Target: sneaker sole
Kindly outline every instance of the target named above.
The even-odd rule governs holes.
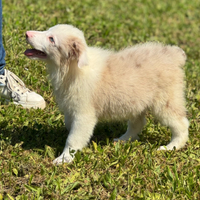
[[[24,108],[31,109],[29,108],[39,109],[37,108],[44,109],[46,106],[46,102],[44,101],[40,101],[42,102],[37,102],[37,104],[27,104],[20,102],[11,102],[14,103],[16,105],[20,105]],[[5,104],[9,104],[11,101],[10,100],[1,98]]]
[[[44,101],[40,101],[42,102],[37,102],[37,104],[24,104],[20,102],[12,102],[16,105],[20,105],[24,108],[31,109],[29,108],[39,109],[37,108],[44,109],[46,106],[46,102]]]

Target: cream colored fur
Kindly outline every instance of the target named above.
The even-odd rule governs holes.
[[[93,133],[93,130],[99,119],[105,119],[118,120],[129,119],[128,128],[126,133],[116,140],[135,140],[145,124],[145,112],[150,108],[163,125],[169,126],[172,132],[172,138],[170,143],[165,147],[162,146],[158,149],[167,149],[171,150],[174,148],[179,149],[184,146],[188,139],[188,128],[189,124],[186,115],[184,93],[184,73],[182,68],[186,60],[186,56],[183,50],[176,46],[164,45],[157,43],[146,43],[127,48],[118,52],[111,51],[93,47],[88,47],[83,34],[80,30],[70,25],[57,25],[44,32],[34,31],[27,31],[27,40],[34,48],[44,52],[46,56],[42,57],[34,55],[28,57],[43,60],[47,62],[47,67],[54,90],[55,96],[60,109],[65,114],[65,123],[69,133],[63,153],[59,157],[54,160],[54,163],[71,162],[73,158],[70,153],[70,149],[76,150],[80,150],[87,145]],[[54,42],[50,41],[51,36]]]

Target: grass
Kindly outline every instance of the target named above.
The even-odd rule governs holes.
[[[25,110],[12,104],[6,105],[0,105],[0,200],[4,199],[8,200],[71,199],[145,199],[150,200],[159,199],[163,200],[174,199],[200,199],[200,136],[199,132],[200,126],[200,47],[199,25],[200,17],[199,13],[200,2],[195,0],[164,1],[138,0],[103,0],[99,1],[87,0],[78,1],[74,0],[44,1],[14,0],[3,0],[4,30],[3,28],[4,44],[7,54],[6,58],[7,68],[19,76],[29,88],[41,94],[47,102],[47,107],[43,110]],[[161,144],[167,144],[170,139],[170,132],[168,128],[162,126],[153,119],[150,112],[147,117],[147,122],[139,141],[113,145],[112,139],[124,133],[126,129],[126,122],[99,123],[96,128],[90,144],[82,152],[78,152],[73,163],[54,167],[52,160],[61,153],[68,133],[65,129],[62,115],[58,109],[53,97],[51,86],[47,79],[44,63],[28,60],[23,54],[26,48],[25,34],[26,30],[44,30],[58,23],[65,23],[72,24],[84,31],[86,39],[89,45],[118,50],[137,43],[148,41],[157,41],[169,44],[175,44],[184,49],[188,57],[185,69],[186,94],[188,115],[190,122],[190,140],[184,148],[178,151],[157,152],[156,148]]]

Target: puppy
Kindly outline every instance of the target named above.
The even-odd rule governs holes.
[[[28,58],[41,60],[47,62],[47,70],[52,83],[55,96],[60,109],[64,113],[66,128],[70,131],[62,154],[52,162],[59,164],[64,162],[68,163],[72,161],[74,156],[69,152],[80,150],[87,145],[93,133],[93,130],[99,119],[105,119],[118,120],[129,119],[128,126],[126,133],[116,140],[136,140],[145,123],[145,114],[147,109],[151,109],[153,113],[160,121],[164,125],[169,126],[172,132],[172,138],[170,143],[165,147],[161,146],[159,150],[171,150],[174,148],[179,149],[183,147],[188,139],[188,130],[189,124],[186,115],[184,92],[184,73],[182,68],[186,60],[186,56],[183,50],[175,46],[164,45],[157,43],[146,43],[127,48],[118,52],[115,52],[94,47],[88,47],[83,34],[80,30],[70,25],[57,25],[46,31],[27,31],[26,36],[27,42],[35,49],[29,49],[24,52]]]

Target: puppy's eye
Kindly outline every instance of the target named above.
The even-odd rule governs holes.
[[[55,43],[54,38],[53,37],[49,37],[49,39],[51,43]]]

